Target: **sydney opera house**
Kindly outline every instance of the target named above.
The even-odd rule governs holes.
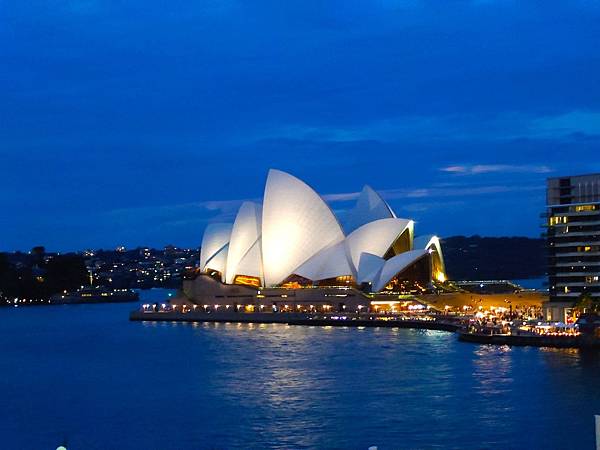
[[[242,204],[233,223],[212,223],[206,229],[202,240],[199,266],[194,276],[184,282],[184,293],[187,302],[207,308],[243,308],[248,311],[324,310],[361,310],[377,303],[394,304],[407,294],[423,292],[446,280],[444,262],[439,239],[435,236],[414,236],[414,221],[398,217],[381,196],[368,186],[364,187],[354,206],[341,217],[337,217],[324,200],[309,186],[294,176],[278,170],[269,170],[262,203],[246,202]]]

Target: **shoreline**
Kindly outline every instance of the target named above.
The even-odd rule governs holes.
[[[462,325],[461,320],[425,319],[396,319],[391,316],[381,316],[377,318],[367,315],[363,317],[349,317],[345,319],[337,319],[326,317],[319,317],[309,313],[221,313],[189,312],[183,313],[174,311],[164,312],[151,312],[136,310],[130,313],[129,321],[170,322],[242,323],[277,323],[295,326],[311,326],[360,327],[405,328],[433,330],[451,332],[456,332]]]
[[[234,313],[230,312],[218,313],[209,313],[192,311],[185,313],[173,311],[151,312],[136,310],[130,313],[129,321],[166,322],[177,322],[232,323],[283,324],[295,326],[395,328],[442,331],[457,334],[458,340],[462,342],[483,345],[497,345],[543,347],[556,348],[600,348],[600,340],[582,336],[567,337],[528,335],[518,335],[469,333],[464,330],[462,321],[456,318],[450,319],[439,318],[427,319],[398,319],[388,316],[349,317],[345,319],[317,316],[307,313]]]
[[[469,333],[462,331],[457,331],[459,341],[469,343],[485,345],[498,345],[539,347],[560,348],[600,348],[600,342],[596,339],[589,339],[582,335],[570,337],[523,335],[513,335],[495,334],[491,335],[475,333]]]
[[[138,310],[130,312],[130,321],[180,322],[233,323],[276,323],[299,326],[373,327],[425,329],[452,332],[457,331],[462,325],[458,322],[442,321],[435,319],[422,320],[418,319],[392,319],[387,316],[385,320],[361,318],[337,319],[322,317],[315,317],[311,314],[305,313],[215,313],[193,312],[182,313],[178,312],[146,312]]]

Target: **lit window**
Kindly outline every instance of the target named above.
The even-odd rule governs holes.
[[[261,282],[259,278],[257,277],[242,275],[237,275],[234,279],[234,284],[246,285],[248,286],[259,287],[261,286]]]
[[[574,207],[576,212],[589,211],[594,211],[597,209],[598,205],[579,205]]]
[[[593,252],[598,251],[598,246],[578,246],[577,249],[578,252]]]
[[[549,220],[549,224],[550,226],[554,226],[558,224],[566,224],[568,221],[568,217],[564,216],[551,216]]]

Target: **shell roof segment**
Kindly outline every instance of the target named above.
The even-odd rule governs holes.
[[[253,202],[245,202],[241,205],[232,228],[227,261],[226,272],[226,283],[232,283],[236,275],[242,275],[238,267],[242,260],[248,252],[257,242],[260,237],[261,233],[262,207],[258,204]],[[259,267],[252,273],[262,272]],[[245,272],[244,275],[250,275]]]
[[[344,239],[344,234],[336,218],[330,208],[314,190],[297,178],[284,172],[271,169],[268,175],[264,194],[262,224],[262,250],[265,286],[273,286],[280,283],[302,264],[321,250]]]
[[[203,236],[200,255],[200,270],[204,271],[206,268],[206,264],[209,259],[216,255],[223,247],[229,243],[232,229],[232,224],[228,223],[214,223],[207,226]]]
[[[396,216],[390,207],[380,195],[369,186],[365,185],[360,194],[354,207],[348,212],[344,221],[344,228],[347,234],[348,234],[368,223],[376,220],[388,218],[395,218]]]

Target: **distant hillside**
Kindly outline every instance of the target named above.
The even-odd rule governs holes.
[[[461,236],[456,236],[443,239],[442,244],[446,267],[449,278],[453,280],[482,279],[517,279],[532,278],[544,276],[546,268],[545,251],[545,241],[541,239],[518,237],[487,237],[473,236],[469,237]]]

